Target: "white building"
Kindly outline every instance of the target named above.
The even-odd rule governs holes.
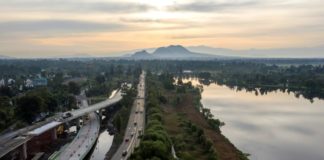
[[[8,85],[13,85],[15,82],[15,80],[10,78],[11,79],[8,79],[7,83],[8,81]]]
[[[0,86],[5,86],[5,81],[6,80],[2,79],[0,81]]]
[[[187,74],[191,74],[193,72],[190,70],[183,70],[183,73]]]
[[[31,79],[27,79],[25,82],[25,87],[29,88],[34,87],[33,82]]]

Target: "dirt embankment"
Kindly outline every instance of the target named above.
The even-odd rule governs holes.
[[[174,106],[172,106],[169,104],[164,105],[163,108],[165,115],[166,127],[170,135],[171,133],[176,134],[180,129],[176,121],[175,114],[178,113],[184,114],[186,118],[196,125],[200,127],[204,130],[205,135],[213,142],[213,145],[215,149],[220,160],[238,160],[242,159],[242,157],[241,153],[227,138],[217,131],[212,129],[207,122],[203,115],[196,110],[194,103],[194,98],[192,94],[186,93],[188,94],[182,95],[182,99],[178,105]],[[168,99],[172,99],[175,95],[171,93],[167,94]]]

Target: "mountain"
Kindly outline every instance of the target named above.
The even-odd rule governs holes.
[[[324,58],[324,46],[320,46],[301,48],[285,48],[263,49],[255,49],[239,50],[235,50],[223,48],[216,48],[205,46],[189,46],[188,49],[194,52],[205,53],[213,55],[233,56],[237,57],[256,58]]]
[[[136,52],[132,55],[131,56],[132,59],[151,59],[154,57],[152,55],[145,50],[140,51]]]
[[[172,59],[176,60],[177,59],[182,60],[186,59],[189,60],[191,59],[196,60],[200,60],[213,58],[217,58],[217,56],[215,55],[211,55],[199,53],[192,52],[180,45],[169,45],[171,46],[164,47],[160,47],[158,48],[151,54],[144,50],[142,51],[137,52],[132,55],[131,56],[132,59]]]
[[[153,53],[154,56],[158,58],[165,59],[163,58],[171,59],[185,58],[192,57],[198,57],[199,55],[192,52],[191,52],[182,46],[180,45],[171,45],[167,47],[161,47],[156,49]]]
[[[153,54],[162,56],[169,55],[178,55],[191,54],[191,52],[182,46],[180,45],[171,45],[167,47],[161,47],[156,49],[153,53]]]
[[[64,60],[64,58],[68,59],[79,58],[93,58],[94,56],[87,54],[70,54],[72,55],[69,54],[67,55],[61,55],[50,57],[51,58],[63,58]]]

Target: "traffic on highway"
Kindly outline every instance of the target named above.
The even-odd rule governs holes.
[[[112,160],[123,160],[128,158],[134,150],[134,148],[138,146],[140,142],[140,137],[143,133],[145,125],[145,107],[144,109],[145,103],[145,72],[142,72],[139,83],[137,87],[138,90],[138,94],[136,99],[134,102],[129,119],[127,127],[122,144],[121,144],[116,152],[113,157]]]

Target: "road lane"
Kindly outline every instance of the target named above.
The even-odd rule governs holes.
[[[144,110],[145,102],[145,72],[143,71],[140,77],[139,83],[137,87],[138,93],[133,105],[131,111],[127,127],[122,144],[121,144],[116,152],[113,157],[112,160],[123,160],[128,158],[134,150],[134,148],[138,146],[140,142],[139,135],[140,137],[140,135],[139,131],[143,133],[145,124],[145,108]],[[128,141],[125,140],[127,139]]]
[[[58,155],[58,160],[79,160],[84,158],[90,150],[95,142],[98,136],[100,127],[100,121],[98,115],[94,112],[84,115],[88,117],[86,118],[82,118],[85,120],[77,135],[71,143],[61,151],[59,157]],[[85,109],[90,107],[89,106],[86,97],[83,92],[83,96],[81,96],[81,103],[80,108],[81,108]]]

